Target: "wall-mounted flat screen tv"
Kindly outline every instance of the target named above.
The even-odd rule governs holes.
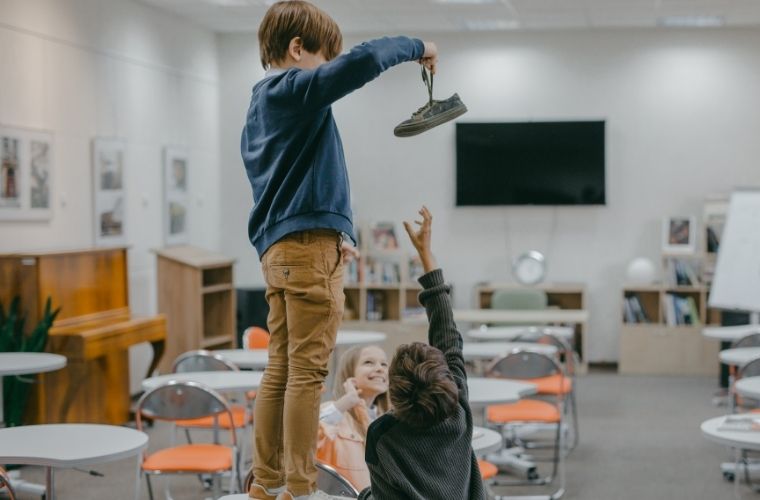
[[[605,121],[559,121],[550,122],[460,123],[456,124],[456,205],[461,206],[515,205],[606,205],[605,178]]]

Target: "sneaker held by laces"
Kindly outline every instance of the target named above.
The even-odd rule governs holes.
[[[448,99],[442,100],[435,100],[432,98],[433,80],[433,74],[428,75],[425,67],[423,65],[422,70],[422,78],[428,90],[429,98],[428,102],[414,113],[411,118],[402,122],[394,128],[394,135],[398,137],[406,137],[413,136],[456,118],[467,112],[467,108],[456,93]]]

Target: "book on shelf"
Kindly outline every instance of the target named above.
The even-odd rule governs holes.
[[[686,296],[670,293],[666,293],[663,297],[664,302],[663,306],[667,325],[671,326],[686,325],[697,326],[701,324],[699,317],[699,311],[694,297],[690,296]]]
[[[651,320],[642,306],[638,296],[636,295],[630,295],[624,298],[624,303],[625,323],[651,323]]]
[[[424,274],[424,269],[420,257],[416,255],[409,258],[409,281],[413,283],[417,283],[419,278]]]
[[[393,222],[376,222],[372,228],[373,248],[380,250],[395,250],[399,248],[398,241],[396,237],[395,226]]]
[[[367,284],[398,284],[401,280],[400,266],[397,261],[381,259],[374,257],[368,257],[366,260],[366,271],[365,275]]]
[[[366,319],[369,321],[378,321],[383,319],[383,314],[384,294],[380,292],[370,291],[367,292]]]
[[[671,257],[666,259],[665,270],[665,275],[668,285],[672,287],[687,286],[697,286],[700,284],[699,275],[699,268],[696,262],[685,259],[679,259]]]

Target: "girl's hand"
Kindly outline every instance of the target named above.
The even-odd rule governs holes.
[[[348,411],[356,406],[364,403],[364,400],[360,396],[361,390],[356,388],[356,381],[354,378],[350,378],[345,381],[343,385],[345,392],[343,396],[334,403],[337,409],[342,412]]]

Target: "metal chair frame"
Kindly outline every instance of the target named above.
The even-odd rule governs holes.
[[[561,365],[551,357],[540,353],[518,350],[495,360],[486,371],[486,377],[522,380],[558,374],[561,376],[560,383],[564,382],[565,372]],[[553,482],[555,478],[559,475],[559,485],[555,491],[547,495],[509,496],[495,496],[499,500],[523,498],[534,500],[544,499],[553,500],[561,498],[564,494],[565,489],[564,442],[562,429],[564,425],[564,398],[561,393],[548,398],[534,398],[539,400],[555,399],[559,409],[559,420],[556,424],[556,432],[554,441],[551,474],[544,477],[529,477],[525,480],[506,480],[495,479],[492,484],[502,486],[535,485],[547,485]],[[507,443],[513,443],[519,445],[515,449],[517,454],[512,456],[523,466],[536,460],[531,456],[529,461],[519,456],[523,449],[522,443],[515,431],[517,427],[524,425],[534,425],[531,421],[525,422],[512,422],[495,425],[504,436]],[[515,367],[506,366],[511,364],[525,371],[518,373],[508,370],[502,370]]]
[[[210,351],[201,349],[184,352],[176,358],[172,365],[172,373],[180,373],[198,371],[240,371],[239,367],[221,356]],[[243,441],[242,445],[240,449],[239,458],[245,457],[247,452],[246,443],[252,440],[246,437]],[[188,443],[192,444],[192,438],[190,432],[190,428],[182,426]],[[249,417],[253,413],[252,404],[245,405],[247,410],[246,423]],[[200,483],[206,484],[203,478],[199,476]],[[214,438],[218,441],[217,428]]]
[[[8,496],[9,500],[16,500],[17,496],[16,495],[9,476],[4,468],[0,466],[0,492],[3,492]]]
[[[576,367],[579,362],[578,355],[567,340],[551,333],[544,329],[533,327],[520,334],[514,339],[517,341],[534,342],[552,345],[557,348],[560,362],[565,369],[565,374],[571,381],[571,390],[567,396],[567,404],[563,406],[564,411],[571,413],[573,431],[571,440],[566,444],[568,453],[574,450],[579,441],[579,426],[576,393]]]
[[[139,400],[135,411],[137,429],[142,430],[143,418],[172,422],[179,419],[189,419],[213,416],[216,424],[220,414],[226,413],[231,422],[232,414],[229,404],[221,394],[202,384],[194,382],[184,382],[171,380],[145,393]],[[232,444],[231,449],[232,459],[230,489],[235,490],[239,485],[239,463],[237,449],[237,438],[234,426],[229,429]],[[180,472],[146,471],[141,468],[139,473],[145,475],[150,500],[154,500],[150,476],[164,474],[180,475],[187,474],[197,475],[196,471]],[[219,478],[226,471],[216,471],[209,473],[214,477],[212,482],[214,498],[221,497]],[[166,499],[172,499],[168,483],[164,486]],[[183,391],[187,391],[188,397],[195,397],[196,401],[183,400]],[[165,396],[164,392],[169,394],[169,398],[157,402],[153,400]],[[218,444],[218,424],[215,428],[215,444]],[[143,461],[149,456],[146,450],[143,454]],[[205,398],[205,401],[198,402],[198,396]]]

